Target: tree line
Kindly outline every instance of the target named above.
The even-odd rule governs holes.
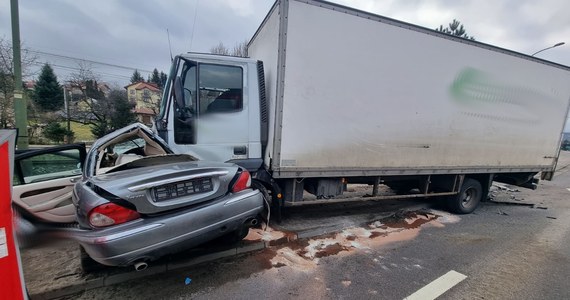
[[[24,90],[28,99],[28,121],[29,135],[32,142],[39,139],[38,133],[51,140],[61,142],[66,136],[68,141],[72,141],[74,133],[60,124],[67,120],[68,114],[71,121],[90,125],[91,134],[97,138],[136,121],[136,117],[133,111],[135,104],[129,100],[125,89],[118,86],[113,86],[108,89],[101,85],[99,80],[88,63],[78,62],[77,71],[71,74],[64,84],[60,83],[51,65],[46,62],[41,68],[32,89],[24,85]],[[14,79],[11,43],[0,37],[0,128],[15,128],[13,105]],[[37,57],[32,55],[24,47],[22,51],[23,78],[29,78],[36,74],[30,72],[31,67],[38,64]],[[159,89],[163,88],[167,76],[164,72],[160,72],[155,68],[146,81],[156,85]],[[131,79],[131,83],[145,81],[139,71],[135,70]],[[68,98],[69,107],[65,109],[64,97]],[[64,96],[64,85],[66,94]],[[38,129],[43,126],[43,130]]]

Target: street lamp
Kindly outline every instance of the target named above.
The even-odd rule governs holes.
[[[564,42],[560,42],[554,45],[543,49],[536,52],[531,55],[532,56],[534,56],[539,53],[549,49],[564,45],[566,43]]]

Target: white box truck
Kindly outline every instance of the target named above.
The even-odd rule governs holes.
[[[460,38],[366,12],[318,0],[277,0],[248,45],[248,58],[191,53],[179,55],[174,60],[154,128],[174,149],[207,160],[235,162],[251,172],[256,186],[271,195],[275,207],[330,201],[342,194],[345,183],[367,183],[372,185],[373,199],[415,197],[447,196],[450,209],[458,213],[470,213],[486,195],[493,180],[532,188],[536,187],[538,172],[545,179],[551,179],[556,164],[570,99],[570,67],[479,42]],[[408,194],[402,195],[378,195],[379,183]],[[304,190],[318,197],[309,201],[302,196]]]

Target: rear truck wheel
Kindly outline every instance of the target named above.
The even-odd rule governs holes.
[[[80,262],[83,273],[88,274],[86,273],[90,273],[102,270],[107,267],[97,262],[90,257],[82,246],[79,246],[80,250]]]
[[[471,178],[465,178],[462,186],[458,194],[448,198],[448,207],[451,212],[459,214],[468,214],[474,211],[477,207],[481,201],[483,193],[482,192],[482,187],[479,181]]]

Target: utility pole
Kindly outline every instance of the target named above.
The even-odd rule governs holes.
[[[67,94],[67,91],[64,83],[63,87],[64,99],[64,108],[66,112],[67,130],[67,135],[66,133],[67,139],[67,143],[70,144],[71,142],[71,137],[69,133],[71,132],[70,121],[70,111],[69,102]]]
[[[12,37],[14,83],[14,108],[16,128],[18,129],[17,146],[18,149],[28,149],[27,117],[27,107],[26,98],[23,90],[22,79],[20,39],[19,20],[18,0],[11,0],[11,15]]]

